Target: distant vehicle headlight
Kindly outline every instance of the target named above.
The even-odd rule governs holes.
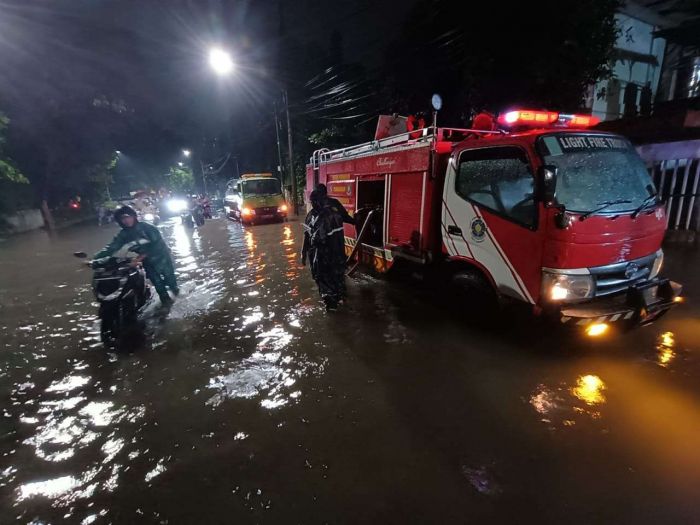
[[[288,206],[285,204],[283,204],[278,207],[278,212],[285,213],[288,211]]]
[[[584,300],[593,297],[595,290],[593,278],[590,274],[570,274],[558,273],[544,270],[542,276],[542,294],[548,301],[555,302],[568,302]]]
[[[155,218],[154,214],[150,213],[146,213],[145,215],[144,213],[143,219],[148,222],[151,222],[155,220]]]
[[[172,199],[166,202],[168,210],[172,212],[177,213],[181,212],[187,209],[188,205],[186,201],[182,199]]]

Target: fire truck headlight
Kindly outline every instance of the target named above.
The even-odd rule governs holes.
[[[542,287],[543,297],[552,302],[572,302],[579,301],[593,297],[595,288],[593,278],[590,274],[571,274],[557,273],[549,271],[543,271]]]
[[[660,273],[663,263],[664,257],[663,250],[659,250],[656,255],[656,259],[654,261],[649,278],[652,279],[656,277]]]

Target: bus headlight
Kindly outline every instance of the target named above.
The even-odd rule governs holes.
[[[656,259],[654,261],[649,278],[649,279],[653,279],[660,273],[663,263],[664,257],[663,250],[659,250],[656,255]]]
[[[590,274],[568,274],[551,272],[544,270],[542,277],[542,291],[543,297],[552,302],[568,302],[585,300],[593,297],[595,289],[593,278]]]

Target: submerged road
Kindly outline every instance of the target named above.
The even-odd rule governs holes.
[[[193,233],[174,220],[160,227],[174,254],[182,294],[166,317],[154,302],[144,314],[145,331],[130,352],[112,353],[101,346],[88,269],[70,254],[75,251],[95,252],[116,233],[116,226],[71,228],[52,240],[40,232],[0,242],[0,523],[172,523],[700,523],[700,255],[667,248],[666,274],[684,283],[688,301],[657,323],[621,337],[592,342],[535,333],[504,318],[498,330],[471,325],[431,291],[413,284],[359,275],[349,281],[349,304],[329,316],[320,305],[307,269],[299,265],[301,226],[296,222],[246,227],[218,218]]]

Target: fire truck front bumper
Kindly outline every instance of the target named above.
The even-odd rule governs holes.
[[[584,329],[593,324],[616,324],[631,327],[649,324],[663,316],[668,310],[681,301],[682,285],[667,279],[656,279],[643,284],[631,286],[627,291],[607,297],[600,298],[581,304],[562,306],[558,312],[561,323],[571,326],[577,326]]]

